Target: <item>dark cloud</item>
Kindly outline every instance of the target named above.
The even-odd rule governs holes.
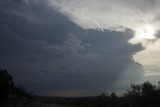
[[[120,85],[124,83],[129,84],[129,82],[136,81],[136,82],[141,80],[142,76],[143,67],[139,64],[134,61],[132,55],[144,48],[139,44],[131,44],[127,41],[132,38],[134,34],[133,30],[127,29],[123,32],[117,31],[111,31],[107,30],[101,31],[91,29],[85,30],[81,28],[68,19],[67,17],[56,11],[48,5],[47,1],[38,0],[38,1],[33,0],[31,1],[25,2],[21,0],[9,0],[7,1],[1,0],[0,9],[0,50],[1,48],[0,57],[0,68],[5,68],[9,70],[12,74],[16,83],[18,84],[22,84],[28,89],[37,91],[40,90],[46,91],[47,90],[96,90],[101,89],[114,88],[116,84]],[[130,77],[134,77],[131,80]]]

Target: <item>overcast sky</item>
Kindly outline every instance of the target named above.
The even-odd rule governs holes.
[[[141,83],[144,81],[148,80],[155,84],[159,81],[160,69],[160,42],[159,37],[160,13],[159,8],[160,4],[160,0],[0,0],[0,69],[7,69],[13,77],[16,84],[22,84],[26,89],[39,95],[68,96],[98,95],[103,92],[108,92],[115,91],[119,94],[129,88],[130,83]]]

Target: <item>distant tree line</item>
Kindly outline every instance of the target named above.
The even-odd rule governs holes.
[[[89,107],[160,107],[160,90],[159,83],[157,86],[153,85],[149,82],[148,81],[141,84],[131,84],[130,89],[128,89],[126,93],[122,96],[121,97],[117,96],[115,92],[112,92],[110,95],[106,94],[103,92],[101,95],[93,97],[82,97],[64,98],[59,98],[55,97],[49,98],[44,98],[43,101],[45,100],[45,102],[52,103],[59,105],[68,105],[72,106]]]
[[[31,93],[27,92],[23,87],[24,86],[16,86],[13,81],[13,77],[6,71],[8,70],[0,70],[0,107],[33,107],[31,106],[36,107],[38,106],[38,102],[36,102],[36,96]]]
[[[118,97],[115,92],[113,92],[109,95],[108,95],[103,92],[100,96],[92,97],[87,97],[73,98],[69,100],[66,100],[69,102],[54,102],[58,104],[73,105],[84,107],[160,107],[160,89],[159,85],[156,86],[151,84],[151,83],[147,81],[142,84],[131,84],[130,89],[128,89],[126,93],[121,97]]]

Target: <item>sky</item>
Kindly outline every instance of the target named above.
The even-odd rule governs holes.
[[[110,92],[114,91],[120,94],[126,91],[129,87],[131,83],[142,83],[148,80],[154,84],[158,83],[160,75],[160,48],[159,50],[160,42],[160,27],[159,29],[160,21],[160,12],[159,8],[160,4],[160,0],[0,0],[0,69],[7,69],[9,73],[13,76],[14,81],[17,85],[21,84],[28,90],[38,95],[53,96],[79,96],[98,95],[104,92]]]

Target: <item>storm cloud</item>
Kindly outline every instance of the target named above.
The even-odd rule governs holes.
[[[8,69],[13,76],[16,84],[21,84],[29,90],[30,90],[41,95],[61,95],[61,92],[65,92],[64,95],[68,92],[67,96],[76,95],[81,95],[85,90],[85,93],[92,91],[97,92],[111,90],[109,89],[115,90],[119,88],[125,89],[132,82],[139,82],[143,80],[143,66],[134,60],[133,55],[140,51],[144,49],[140,43],[136,44],[132,44],[127,42],[134,37],[135,32],[127,27],[122,31],[115,31],[107,29],[100,30],[90,29],[85,29],[76,24],[65,15],[57,11],[57,7],[51,6],[48,1],[38,0],[0,0],[0,69]]]

